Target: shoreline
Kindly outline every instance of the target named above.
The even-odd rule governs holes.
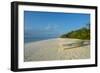
[[[83,47],[78,47],[70,49],[64,49],[64,48],[63,44],[67,44],[74,43],[80,41],[80,39],[73,39],[65,38],[67,39],[63,38],[55,38],[51,39],[45,40],[34,42],[28,43],[24,45],[25,49],[24,47],[24,61],[28,62],[29,61],[40,61],[55,60],[65,60],[80,59],[85,59],[90,58],[90,45],[82,46]],[[66,47],[68,47],[67,45]]]

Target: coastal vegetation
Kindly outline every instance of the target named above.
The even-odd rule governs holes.
[[[87,24],[86,26],[76,30],[72,31],[69,32],[60,36],[62,38],[73,38],[85,40],[90,40],[90,24]]]

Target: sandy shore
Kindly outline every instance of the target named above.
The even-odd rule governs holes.
[[[85,59],[90,58],[90,45],[86,45],[78,47],[73,48],[69,48],[71,47],[66,45],[68,44],[75,43],[81,41],[77,39],[71,39],[65,38],[67,39],[58,38],[54,38],[56,39],[42,40],[44,41],[33,42],[25,44],[24,49],[25,49],[24,52],[24,61],[41,61],[56,60],[65,60],[80,59]]]

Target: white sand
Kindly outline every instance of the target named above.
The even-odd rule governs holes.
[[[76,39],[69,39],[55,38],[57,39],[52,39],[46,40],[35,42],[25,44],[24,57],[24,61],[40,61],[55,60],[64,60],[79,59],[85,59],[90,58],[90,45],[82,46],[83,47],[70,48],[67,46],[63,46],[63,44],[67,44],[74,43],[81,40]]]

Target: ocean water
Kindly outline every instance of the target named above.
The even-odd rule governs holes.
[[[24,37],[24,43],[28,43],[33,42],[45,40],[54,38],[58,38],[56,37]]]

